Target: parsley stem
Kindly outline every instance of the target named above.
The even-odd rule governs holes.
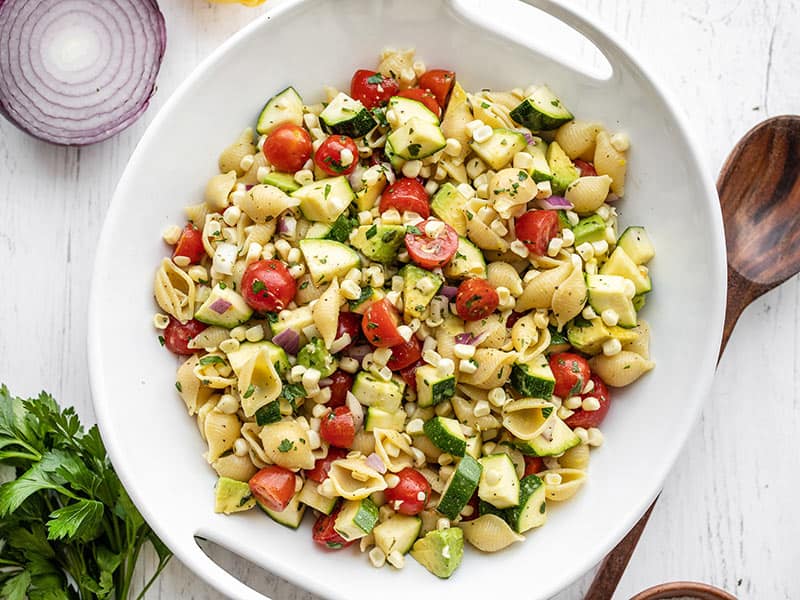
[[[145,594],[167,565],[171,557],[167,557],[166,560],[160,561],[159,565],[158,567],[135,600],[144,600]]]

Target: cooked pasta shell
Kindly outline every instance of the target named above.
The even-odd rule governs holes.
[[[224,453],[232,449],[234,442],[240,435],[241,424],[238,418],[235,414],[230,415],[212,409],[205,417],[204,422],[204,435],[208,445],[207,462],[212,463],[215,461]]]
[[[606,384],[615,387],[623,387],[629,385],[654,368],[655,363],[632,351],[623,350],[612,356],[599,355],[592,358],[589,362],[592,372],[597,374]]]
[[[636,338],[633,340],[622,344],[623,350],[634,352],[645,359],[649,359],[649,353],[650,331],[649,324],[644,320],[640,318],[636,327],[626,331],[636,333]]]
[[[535,323],[535,312],[527,314],[516,321],[512,327],[511,332],[512,341],[514,349],[521,353],[521,356],[530,354],[529,349],[537,346],[540,338],[540,332]]]
[[[462,165],[463,179],[456,178],[448,169],[449,174],[460,183],[467,182],[466,171],[463,166],[463,160],[470,150],[469,143],[472,137],[470,132],[467,128],[467,124],[474,119],[468,102],[466,93],[457,80],[453,87],[444,117],[441,122],[441,129],[446,138],[453,138],[460,142],[461,146],[460,162],[456,164]]]
[[[477,246],[482,249],[504,252],[509,248],[509,243],[476,216],[468,212],[467,227],[467,237]]]
[[[256,223],[266,223],[274,220],[287,209],[299,206],[299,200],[291,197],[277,187],[271,185],[259,184],[251,188],[240,202],[240,209],[251,219]]]
[[[282,383],[273,363],[267,356],[266,349],[261,348],[244,364],[239,374],[237,387],[241,400],[241,406],[245,416],[252,417],[258,409],[275,400],[279,397],[282,389]]]
[[[494,104],[503,107],[507,113],[509,112],[518,106],[524,97],[516,94],[512,91],[481,91],[477,96],[488,100]],[[512,119],[510,128],[517,128]]]
[[[257,149],[253,142],[253,132],[252,128],[247,128],[241,133],[239,137],[220,154],[218,162],[219,169],[221,173],[227,173],[233,170],[239,176],[244,175],[245,170],[241,168],[242,159],[246,156],[255,156]]]
[[[154,295],[157,303],[163,311],[182,322],[186,322],[194,316],[196,288],[191,278],[168,258],[164,258],[155,276],[154,289]]]
[[[388,470],[395,473],[400,471],[404,468],[413,466],[413,453],[407,435],[397,431],[379,428],[374,428],[373,433],[375,444],[375,452],[382,460]]]
[[[516,268],[507,262],[491,262],[487,268],[487,280],[494,288],[503,287],[507,288],[513,297],[521,296],[523,289],[522,281]]]
[[[231,170],[226,173],[219,174],[214,176],[208,181],[205,191],[205,201],[209,210],[220,213],[225,210],[229,204],[229,195],[234,188],[237,182],[237,174],[235,170]]]
[[[558,460],[559,464],[564,468],[574,469],[586,471],[588,468],[590,457],[590,449],[588,445],[583,443],[566,450],[564,453]]]
[[[415,49],[398,50],[388,49],[382,53],[380,62],[377,70],[385,76],[397,79],[400,83],[402,89],[413,87],[416,77],[413,68]]]
[[[556,288],[553,294],[552,301],[552,310],[556,318],[559,330],[571,320],[582,312],[587,300],[587,290],[583,270],[579,259],[574,261],[572,273],[561,283]]]
[[[387,485],[382,475],[367,465],[364,458],[344,458],[332,462],[329,473],[329,478],[334,489],[339,496],[351,500],[357,500],[365,498],[374,492],[386,489]]]
[[[503,549],[516,542],[525,541],[524,537],[514,532],[504,520],[496,515],[490,514],[485,514],[476,519],[458,524],[464,534],[464,538],[472,545],[483,552],[495,552]]]
[[[613,193],[621,197],[624,195],[624,188],[627,166],[627,162],[625,153],[618,151],[611,143],[610,135],[604,131],[597,134],[596,147],[594,155],[594,166],[598,175],[606,175],[610,176],[612,180],[610,188]]]
[[[330,348],[336,337],[340,307],[342,300],[340,293],[338,279],[334,278],[333,282],[329,285],[327,290],[321,295],[312,308],[312,316],[316,327],[325,343],[326,348]]]
[[[468,93],[468,99],[475,119],[479,119],[493,128],[512,128],[517,127],[509,115],[509,110],[501,104],[495,102],[486,94],[473,95]]]
[[[557,286],[561,284],[570,274],[573,269],[572,261],[564,261],[557,267],[543,271],[534,277],[526,284],[522,294],[517,300],[515,308],[516,311],[523,312],[535,308],[551,308],[553,296]]]
[[[359,452],[365,456],[367,456],[375,451],[375,439],[372,433],[362,429],[356,432],[353,443],[350,450]]]
[[[266,454],[273,463],[291,470],[314,468],[315,460],[311,450],[307,432],[298,422],[292,419],[282,421],[267,425],[263,427],[259,436]]]
[[[586,480],[586,474],[583,470],[568,468],[560,468],[554,469],[546,470],[538,474],[545,483],[546,496],[548,500],[557,501],[564,501],[573,497],[582,486]],[[554,485],[547,483],[547,474],[557,474],[560,478],[560,483]]]
[[[193,371],[195,376],[201,381],[202,385],[216,389],[223,389],[236,383],[235,375],[227,361],[227,359],[222,353],[214,352],[205,355],[199,358],[198,362]]]
[[[325,285],[318,287],[314,284],[313,279],[310,274],[306,274],[297,279],[297,291],[295,297],[295,302],[301,306],[309,304],[310,302],[319,298],[327,287]]]
[[[246,253],[252,243],[257,243],[263,246],[272,240],[276,229],[277,221],[273,220],[263,224],[255,224],[247,226],[244,231],[245,235],[244,240],[241,246],[241,253]]]
[[[192,416],[196,414],[199,408],[205,404],[213,393],[213,389],[202,385],[200,380],[195,376],[194,369],[199,365],[199,355],[193,354],[179,367],[176,376],[176,387],[187,408],[189,415]]]
[[[212,395],[207,402],[200,406],[196,412],[196,418],[199,431],[203,440],[206,441],[205,430],[205,420],[208,415],[215,407],[221,397],[220,395]]]
[[[458,388],[459,392],[460,392],[469,399],[473,401],[479,401],[481,400],[488,401],[488,390],[461,383],[459,383]]]
[[[184,210],[188,221],[193,224],[198,228],[202,228],[206,221],[206,216],[208,213],[208,208],[207,203],[203,202],[198,204],[186,206]]]
[[[455,344],[455,336],[465,330],[465,322],[448,312],[443,322],[435,331],[435,335],[437,342],[437,352],[443,357],[455,360],[454,348]]]
[[[253,163],[247,171],[239,177],[238,182],[247,185],[255,185],[259,183],[258,174],[260,167],[266,167],[268,163],[265,156],[262,152],[255,152]]]
[[[508,330],[505,325],[505,320],[498,314],[493,314],[486,318],[478,321],[470,321],[465,324],[464,330],[474,336],[482,335],[483,339],[478,346],[481,348],[487,348],[504,349],[507,345],[509,334]]]
[[[443,452],[436,446],[433,443],[426,435],[423,434],[417,435],[412,438],[412,443],[413,447],[418,449],[424,453],[426,458],[430,462],[435,463]]]
[[[555,417],[555,408],[551,403],[541,399],[529,398],[525,398],[504,404],[502,425],[516,437],[522,440],[532,440],[541,434]]]
[[[186,345],[191,349],[204,349],[208,351],[212,351],[217,348],[219,344],[230,337],[230,330],[219,326],[210,326],[194,336]]]
[[[251,460],[248,455],[240,456],[232,453],[220,457],[212,463],[212,467],[220,477],[227,477],[239,481],[248,481],[258,470]]]
[[[271,461],[264,450],[261,440],[260,435],[263,428],[254,422],[247,422],[242,425],[240,436],[248,443],[250,449],[249,454],[251,460],[257,467],[261,468],[265,465],[270,463]]]
[[[490,348],[477,348],[474,358],[477,363],[478,367],[474,374],[460,373],[460,381],[469,385],[485,389],[490,389],[504,385],[510,376],[513,363],[517,356],[517,352],[507,352]]]
[[[603,130],[603,126],[600,123],[577,120],[573,120],[559,127],[556,133],[555,140],[564,151],[570,159],[580,158],[591,161],[593,158],[597,134]]]
[[[565,198],[572,203],[575,211],[580,215],[586,215],[592,213],[602,206],[606,199],[607,199],[612,180],[608,175],[600,175],[596,176],[590,176],[580,177],[570,184],[565,193]]]
[[[458,162],[463,160],[463,158],[445,156],[439,163],[449,177],[457,183],[468,183],[469,179],[463,162]],[[467,146],[467,150],[469,150],[469,146]]]
[[[489,178],[488,186],[489,196],[489,203],[502,218],[507,219],[516,214],[516,208],[524,208],[526,204],[536,196],[538,189],[535,181],[524,170],[515,168],[507,168],[499,171]]]

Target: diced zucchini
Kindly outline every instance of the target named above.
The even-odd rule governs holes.
[[[249,487],[248,483],[236,480],[226,477],[220,477],[217,482],[215,493],[215,512],[227,514],[248,510],[254,507],[256,502]]]
[[[222,284],[217,284],[212,290],[205,302],[196,310],[194,318],[199,321],[210,325],[214,325],[230,329],[240,325],[251,318],[253,311],[241,295],[228,286],[222,287]]]
[[[346,500],[343,505],[335,521],[334,530],[343,538],[347,541],[351,541],[368,535],[373,529],[378,521],[379,513],[377,507],[371,499],[367,497],[361,500]]]
[[[328,351],[323,340],[318,338],[309,342],[302,347],[298,353],[297,358],[297,364],[309,368],[313,368],[320,372],[322,378],[328,377],[337,369],[338,363],[337,359]]]
[[[463,556],[463,531],[457,527],[452,527],[447,529],[430,531],[422,538],[415,542],[411,551],[411,556],[434,575],[444,579],[449,578],[459,565]]]
[[[527,152],[533,157],[533,163],[532,167],[529,171],[529,175],[538,183],[544,181],[550,181],[554,178],[546,157],[547,143],[540,139],[533,144],[527,146]]]
[[[555,380],[547,359],[544,354],[540,354],[527,363],[516,363],[513,365],[510,380],[512,387],[523,396],[535,398],[550,399],[554,390]]]
[[[394,153],[405,160],[415,160],[425,158],[444,148],[447,142],[438,125],[415,117],[410,119],[406,124],[392,132],[387,138],[387,145],[391,145]]]
[[[324,239],[328,239],[343,243],[347,242],[352,231],[358,224],[358,219],[349,216],[347,212],[343,212],[331,226]]]
[[[608,260],[603,264],[599,271],[601,275],[618,275],[630,280],[635,284],[636,296],[651,291],[652,287],[650,278],[646,271],[642,271],[638,265],[631,259],[623,248],[618,246],[612,253]]]
[[[573,229],[575,247],[585,242],[596,242],[605,239],[606,222],[597,214],[581,219]]]
[[[546,520],[546,494],[545,487],[541,479],[535,473],[521,478],[520,483],[520,499],[519,506],[506,510],[506,519],[510,526],[518,533],[523,533],[544,524]]]
[[[370,432],[377,428],[398,431],[402,431],[405,423],[406,415],[405,411],[401,409],[390,412],[374,406],[369,406],[366,410],[364,425],[365,431]]]
[[[415,374],[417,385],[417,402],[420,407],[424,407],[433,406],[443,401],[450,399],[455,393],[455,378],[453,375],[443,376],[438,372],[437,368],[427,364],[418,367]]]
[[[334,223],[349,206],[355,197],[347,177],[343,176],[338,176],[315,181],[299,188],[291,193],[292,197],[300,200],[300,209],[307,220],[328,223]]]
[[[384,166],[377,165],[366,170],[361,180],[363,188],[356,193],[356,203],[359,211],[368,211],[372,209],[381,195],[387,183],[386,170]],[[375,183],[367,185],[366,180],[367,174],[371,171],[375,171],[377,175],[377,179]]]
[[[579,177],[578,170],[557,142],[553,141],[548,146],[546,154],[547,161],[553,176],[551,180],[552,193],[556,195],[563,195],[567,187]]]
[[[433,214],[452,227],[457,232],[459,236],[465,236],[467,224],[466,214],[464,210],[467,200],[457,189],[452,183],[447,182],[438,189],[431,200],[431,209]]]
[[[333,224],[320,222],[315,222],[309,228],[306,233],[303,239],[326,239],[327,235],[331,231]]]
[[[310,479],[306,479],[299,494],[299,501],[307,506],[324,514],[329,515],[333,512],[337,502],[337,497],[329,498],[318,493],[317,488],[318,484]]]
[[[288,309],[281,312],[276,320],[270,321],[270,328],[274,336],[288,329],[295,331],[300,335],[300,345],[307,342],[303,330],[314,323],[311,308],[307,305],[293,309]]]
[[[286,193],[291,193],[299,189],[301,186],[295,179],[293,175],[288,173],[273,172],[269,172],[261,181],[262,184],[271,185],[278,188]]]
[[[588,321],[578,317],[567,327],[567,335],[570,343],[578,350],[587,354],[594,355],[602,351],[602,344],[611,337],[609,330],[603,322],[601,318],[597,317]]]
[[[454,256],[442,269],[446,277],[457,279],[464,279],[473,277],[486,278],[487,272],[485,259],[481,250],[470,241],[464,237],[460,236],[458,247]]]
[[[644,307],[646,303],[647,294],[635,295],[632,301],[634,307],[637,312],[641,311]]]
[[[483,441],[481,435],[476,435],[466,439],[466,454],[468,454],[477,460],[482,456],[482,451]]]
[[[373,531],[376,546],[382,550],[387,557],[391,551],[395,551],[405,554],[409,552],[417,539],[421,531],[422,521],[420,517],[398,514],[393,515],[375,527]]]
[[[387,382],[378,379],[366,371],[360,371],[356,376],[352,389],[352,393],[362,405],[381,409],[388,412],[394,412],[400,409],[406,384],[401,380],[394,378]]]
[[[521,440],[514,440],[513,445],[519,449],[523,454],[534,456],[552,456],[560,454],[580,443],[580,438],[560,419],[554,417],[551,422],[552,428],[547,432],[542,433],[534,439],[525,441]]]
[[[437,511],[452,520],[456,519],[471,498],[478,486],[482,470],[481,464],[469,455],[464,455],[446,483],[437,506]]]
[[[315,285],[331,282],[335,278],[342,278],[352,269],[360,266],[361,262],[357,253],[348,245],[330,240],[307,240],[299,240],[299,247],[302,253],[310,274]]]
[[[493,130],[492,135],[486,140],[482,142],[471,142],[470,146],[476,154],[494,170],[499,170],[506,165],[510,164],[515,154],[525,149],[527,144],[525,138],[521,133],[507,129],[498,128]]]
[[[359,298],[354,300],[349,301],[349,305],[351,312],[363,315],[367,309],[373,302],[381,300],[385,297],[385,293],[382,289],[365,286],[361,288],[362,292]]]
[[[511,118],[516,122],[534,131],[551,130],[556,129],[574,118],[572,114],[546,85],[542,85],[510,112]]]
[[[368,134],[378,123],[369,110],[365,108],[361,102],[352,98],[343,92],[340,92],[319,115],[320,122],[324,130],[329,133],[344,135],[353,138],[358,138]]]
[[[374,224],[360,226],[355,236],[350,243],[364,254],[369,259],[377,262],[386,263],[392,262],[396,257],[399,249],[403,242],[406,231],[403,225],[395,225]]]
[[[274,400],[256,410],[255,415],[257,425],[262,426],[278,422],[282,417],[280,400]]]
[[[393,112],[394,118],[391,124],[394,130],[404,125],[414,117],[421,120],[438,126],[440,122],[437,116],[433,113],[421,102],[411,99],[399,96],[395,96],[389,99],[388,108]]]
[[[392,168],[396,171],[401,171],[404,164],[405,164],[406,160],[397,154],[394,149],[392,145],[391,140],[387,138],[384,148],[384,152]]]
[[[398,274],[404,278],[403,301],[404,317],[407,322],[415,318],[421,318],[430,303],[444,282],[443,277],[409,263]]]
[[[620,318],[618,324],[622,327],[635,327],[637,323],[636,312],[631,301],[635,293],[635,286],[629,279],[615,275],[586,275],[586,281],[589,305],[600,316],[604,310],[614,310]]]
[[[261,112],[258,119],[256,128],[258,133],[263,135],[271,133],[276,127],[284,123],[291,123],[298,126],[303,126],[303,100],[293,87],[288,87],[268,100]]]
[[[498,509],[503,509],[518,506],[520,499],[520,491],[519,480],[516,473],[515,467],[508,454],[502,453],[483,457],[478,461],[483,466],[478,489],[478,497]]]
[[[280,524],[288,527],[292,529],[298,529],[305,511],[305,505],[300,503],[298,491],[292,498],[286,508],[282,511],[275,511],[258,501],[257,504],[261,510],[267,514],[270,518]]]
[[[623,248],[636,265],[643,265],[650,261],[655,255],[655,249],[644,227],[638,226],[629,226],[618,239],[617,246]]]
[[[464,456],[466,449],[466,439],[461,429],[460,423],[454,419],[437,416],[425,422],[423,428],[424,432],[434,445],[441,450],[454,456]]]

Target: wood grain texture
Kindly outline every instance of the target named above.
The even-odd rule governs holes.
[[[796,277],[747,308],[733,335],[702,417],[670,478],[615,597],[621,600],[662,581],[678,579],[706,581],[735,593],[741,599],[793,600],[800,597],[798,576],[800,515],[793,507],[800,485],[786,474],[800,471],[796,439],[800,424],[800,395],[794,389],[800,382],[800,286]],[[83,150],[57,148],[31,139],[0,119],[0,275],[6,290],[0,297],[0,379],[21,395],[50,389],[63,403],[75,404],[86,421],[93,421],[86,364],[86,305],[95,245],[113,189],[138,139],[159,108],[195,65],[230,35],[266,9],[210,5],[202,0],[161,0],[170,38],[152,106],[138,123],[114,139]],[[677,99],[705,152],[707,170],[716,174],[735,141],[751,127],[768,116],[800,111],[800,37],[795,34],[800,12],[799,0],[573,0],[573,4],[599,16],[620,39],[625,39]],[[314,597],[250,565],[222,549],[212,549],[212,556],[224,567],[276,600],[310,600]],[[147,598],[213,600],[222,598],[175,560]],[[590,573],[555,599],[578,600],[590,584]],[[523,19],[514,25],[527,35]],[[591,60],[581,49],[575,57]]]

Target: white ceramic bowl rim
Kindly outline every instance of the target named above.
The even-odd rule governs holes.
[[[113,401],[103,373],[108,345],[104,343],[101,304],[105,283],[101,275],[117,242],[109,224],[117,221],[123,209],[123,197],[134,184],[133,180],[144,151],[152,143],[161,127],[197,81],[205,77],[212,68],[219,65],[229,50],[259,32],[268,31],[286,15],[316,0],[289,0],[268,13],[268,19],[257,19],[226,42],[204,61],[167,101],[142,138],[121,179],[106,218],[106,224],[99,242],[89,310],[89,358],[93,396],[98,421],[107,448],[121,479],[144,516],[177,557],[207,582],[228,595],[245,600],[264,600],[264,596],[252,590],[211,561],[194,542],[194,535],[204,531],[186,531],[161,519],[155,498],[142,496],[130,469],[131,449],[122,446],[112,432]],[[595,43],[608,58],[613,68],[623,65],[650,83],[666,105],[667,118],[676,126],[689,151],[688,161],[698,166],[694,175],[703,197],[695,199],[709,211],[706,226],[710,247],[707,297],[707,332],[700,362],[693,366],[694,395],[688,399],[688,409],[671,446],[663,449],[661,463],[651,465],[654,483],[626,509],[624,517],[604,534],[603,541],[579,561],[564,566],[563,576],[537,591],[545,597],[550,596],[572,582],[602,558],[637,520],[656,495],[685,442],[701,408],[701,400],[709,391],[714,371],[724,315],[725,283],[725,252],[723,228],[714,186],[688,127],[668,94],[639,63],[618,36],[610,36],[582,15],[557,0],[521,0],[560,19]],[[320,594],[332,593],[338,598],[348,597],[342,593],[329,591],[320,581],[305,579],[302,568],[277,573]]]

